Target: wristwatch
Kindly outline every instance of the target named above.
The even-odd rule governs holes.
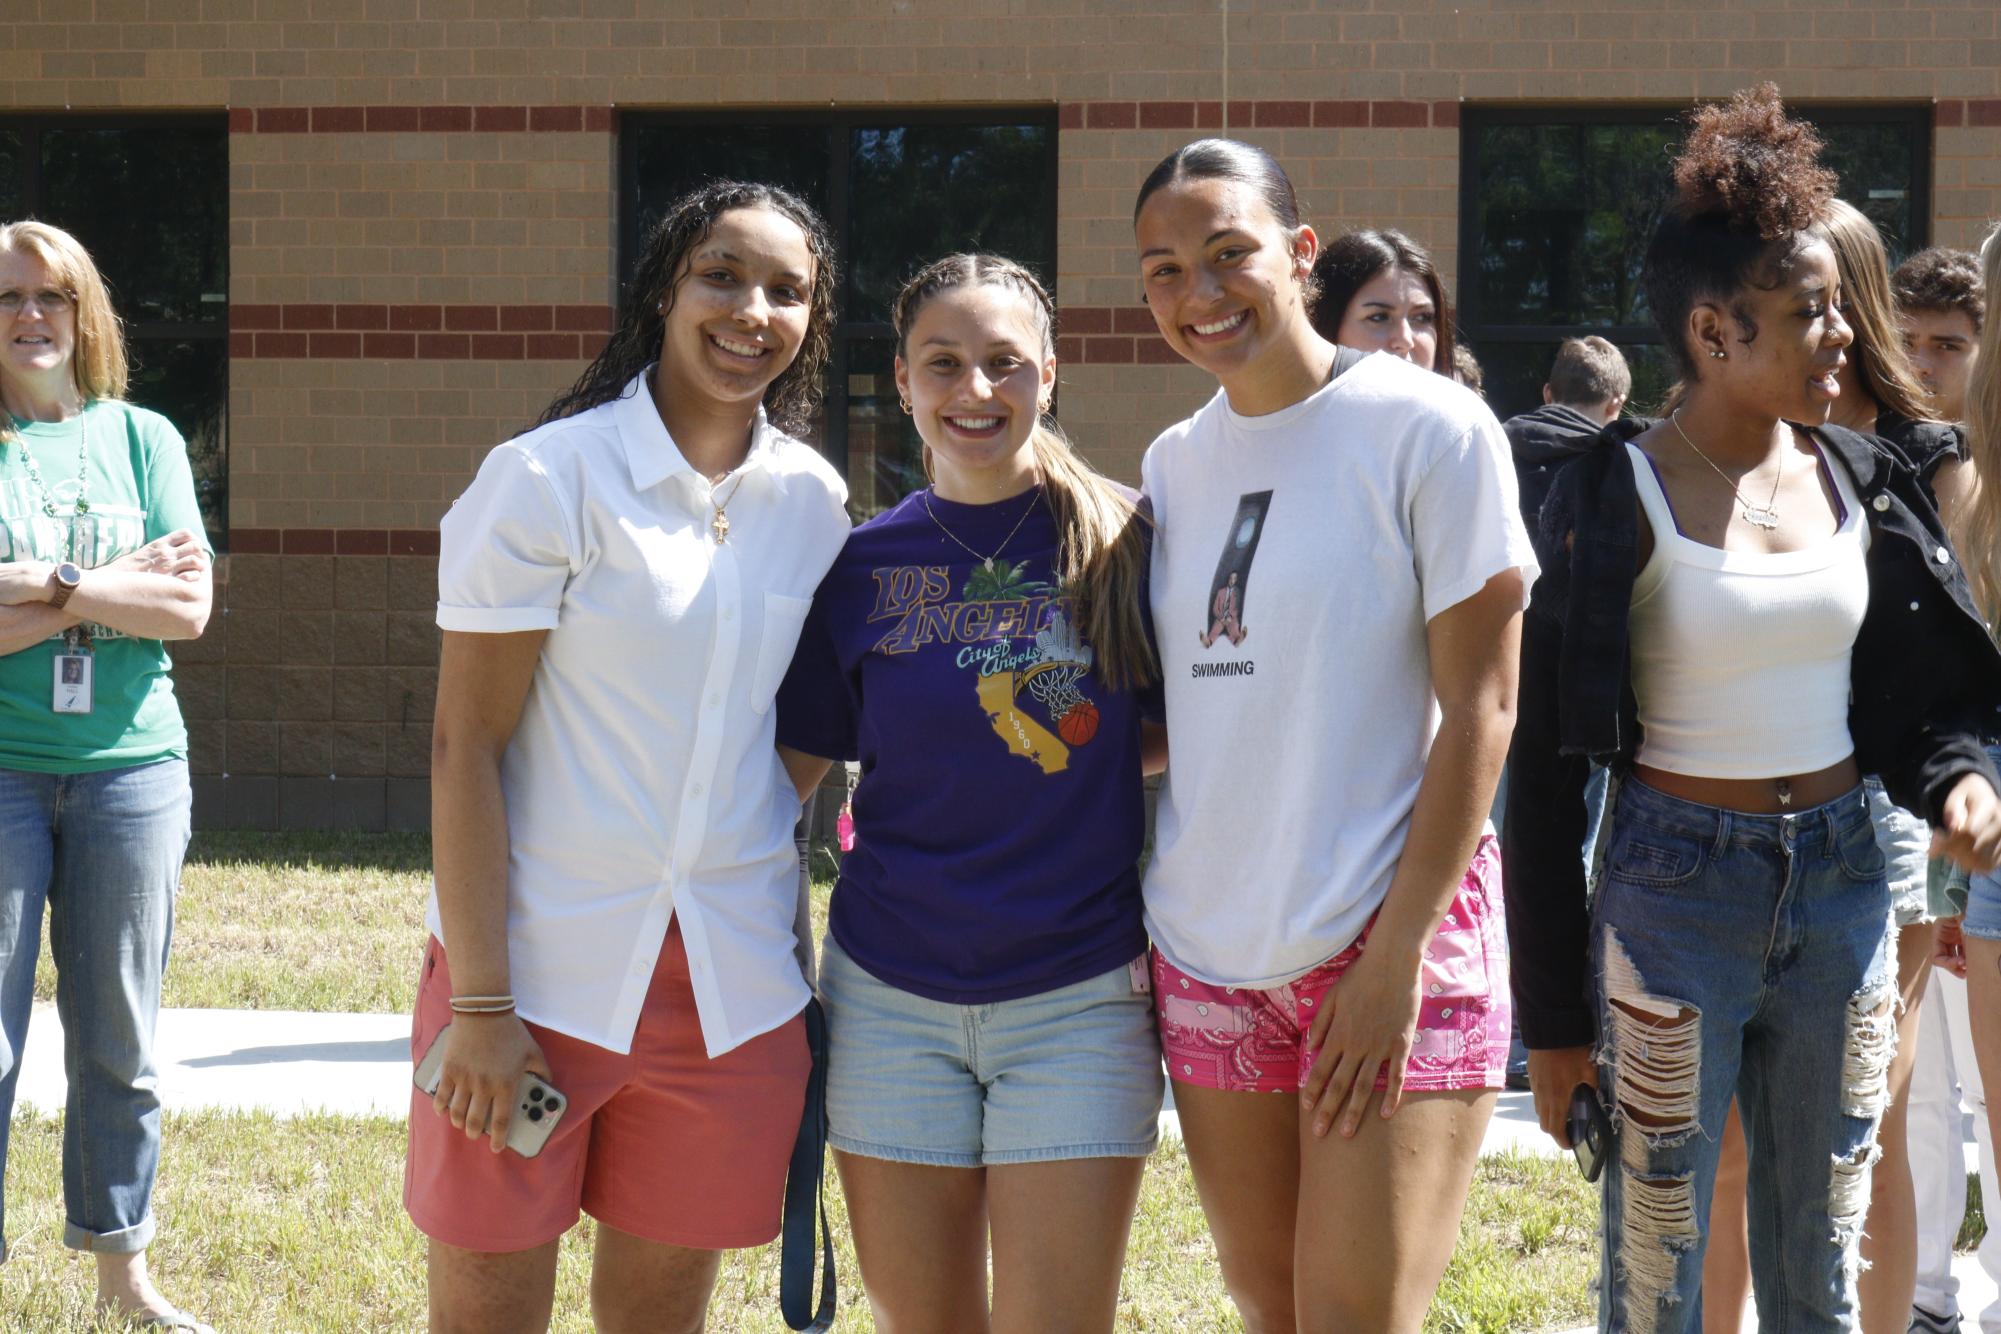
[[[74,562],[64,561],[57,565],[54,571],[55,590],[47,604],[54,609],[63,608],[81,582],[82,570]]]

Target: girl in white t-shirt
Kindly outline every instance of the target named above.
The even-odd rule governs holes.
[[[1416,1334],[1451,1252],[1482,1135],[1503,1079],[1509,1020],[1497,853],[1485,825],[1512,725],[1519,621],[1536,565],[1517,511],[1513,471],[1498,423],[1471,392],[1400,359],[1343,352],[1314,331],[1306,314],[1317,238],[1299,219],[1290,181],[1268,154],[1236,142],[1205,139],[1167,157],[1141,187],[1135,220],[1144,295],[1169,346],[1221,382],[1212,402],[1154,442],[1143,469],[1159,526],[1151,589],[1174,752],[1145,883],[1159,1024],[1189,1154],[1229,1289],[1250,1331],[1318,1329]],[[1213,634],[1219,590],[1227,590],[1235,633]]]

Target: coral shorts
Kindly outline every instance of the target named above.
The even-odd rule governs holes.
[[[1374,918],[1353,944],[1292,982],[1268,989],[1214,985],[1192,977],[1152,951],[1156,1014],[1169,1075],[1178,1082],[1229,1091],[1295,1092],[1302,1087],[1318,1053],[1308,1045],[1314,1016],[1347,969],[1363,954]],[[1468,871],[1432,943],[1423,951],[1420,1017],[1403,1087],[1409,1092],[1503,1087],[1512,1015],[1498,843],[1491,834],[1481,839]],[[1378,1075],[1377,1088],[1387,1085],[1387,1071]]]
[[[678,920],[672,925],[656,966],[629,1054],[621,1054],[531,1023],[526,1026],[551,1066],[553,1085],[569,1097],[569,1110],[540,1154],[531,1160],[468,1138],[435,1110],[430,1097],[413,1091],[405,1188],[405,1208],[421,1232],[448,1245],[487,1253],[527,1250],[559,1237],[586,1211],[602,1223],[655,1242],[694,1249],[727,1249],[766,1243],[779,1232],[785,1175],[799,1127],[810,1060],[801,1017],[710,1060],[705,1051]],[[443,948],[434,937],[427,948],[413,1026],[413,1058],[419,1058],[450,1018],[451,984]]]

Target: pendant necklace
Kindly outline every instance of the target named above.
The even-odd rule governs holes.
[[[726,506],[742,483],[744,474],[739,473],[727,494],[718,499],[713,489],[709,498],[714,512],[710,525],[716,546],[723,546],[731,527],[725,511]]]
[[[1783,476],[1785,457],[1781,454],[1770,497],[1765,505],[1757,506],[1744,497],[1738,484],[1699,448],[1679,425],[1677,412],[1670,415],[1670,421],[1686,445],[1721,478],[1741,505],[1744,519],[1753,525],[1769,531],[1777,529],[1779,519],[1775,504]]]
[[[983,569],[989,573],[993,572],[995,559],[1002,553],[1039,502],[1040,496],[1040,482],[1030,491],[1030,501],[1007,535],[991,554],[983,555],[952,532],[938,517],[932,505],[933,489],[927,488],[924,494],[925,508],[936,526],[952,541],[980,561]]]

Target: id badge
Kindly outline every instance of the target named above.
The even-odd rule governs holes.
[[[85,653],[63,653],[53,658],[53,711],[60,714],[88,714],[92,711],[94,662],[92,655]]]

